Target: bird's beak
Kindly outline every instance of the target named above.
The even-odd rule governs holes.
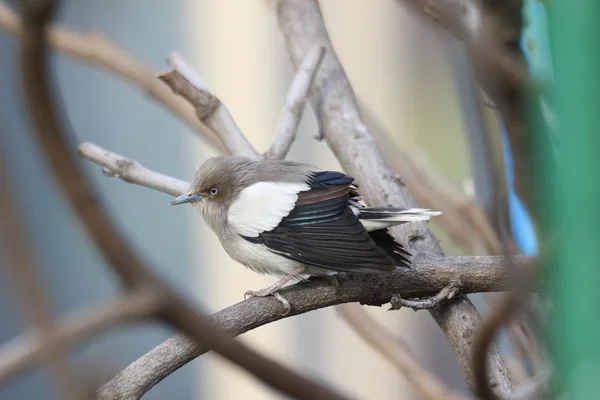
[[[204,196],[196,194],[185,193],[180,196],[172,200],[169,204],[171,206],[178,205],[186,203],[194,203],[200,201]]]

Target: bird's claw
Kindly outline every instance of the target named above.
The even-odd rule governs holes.
[[[459,292],[459,287],[455,284],[451,283],[438,292],[436,295],[424,299],[416,300],[403,299],[398,295],[394,294],[390,302],[392,307],[387,311],[399,310],[403,307],[411,308],[415,311],[435,308],[443,302],[451,299]]]
[[[291,306],[288,300],[284,297],[278,292],[273,292],[269,290],[264,289],[262,290],[254,291],[250,290],[246,291],[244,295],[245,300],[249,298],[256,297],[267,297],[271,295],[281,303],[284,307],[284,311],[283,315],[289,314],[291,310]]]

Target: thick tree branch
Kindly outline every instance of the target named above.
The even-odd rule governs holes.
[[[269,149],[264,155],[265,158],[280,159],[285,158],[291,147],[295,139],[298,128],[307,98],[318,69],[323,59],[325,50],[321,47],[317,47],[308,52],[298,69],[290,87],[282,110],[273,141]]]
[[[326,55],[315,81],[315,88],[311,101],[320,123],[325,138],[344,169],[357,180],[366,199],[369,204],[391,204],[398,207],[412,207],[416,205],[414,198],[406,189],[399,178],[386,164],[372,137],[368,132],[359,115],[353,91],[331,45],[317,0],[279,0],[277,9],[279,24],[283,32],[290,55],[295,66],[299,65],[308,50],[316,46],[325,46]],[[482,319],[473,304],[464,296],[460,295],[430,312],[453,347],[470,387],[474,389],[474,373],[471,361],[471,347],[476,329]],[[425,223],[415,223],[393,230],[394,237],[407,246],[416,259],[429,259],[444,256],[443,252],[432,232]],[[500,394],[509,393],[512,387],[505,365],[495,347],[489,347],[488,356],[492,380]]]
[[[169,56],[167,61],[173,70],[160,74],[158,78],[163,81],[177,94],[181,96],[194,106],[198,119],[214,133],[218,136],[230,153],[253,157],[258,155],[239,129],[228,109],[217,97],[210,93],[199,74],[195,70],[179,53],[174,53]]]
[[[506,288],[504,258],[500,256],[488,257],[448,257],[432,260],[417,262],[412,269],[397,269],[392,277],[370,276],[353,277],[343,275],[338,278],[339,285],[337,289],[328,283],[318,280],[312,282],[296,284],[282,290],[282,294],[293,306],[291,312],[284,317],[281,312],[281,304],[274,298],[254,298],[237,303],[206,318],[209,322],[233,335],[239,335],[248,331],[278,320],[322,308],[347,303],[356,303],[378,306],[388,303],[394,294],[399,294],[404,297],[420,297],[433,295],[452,282],[459,282],[462,293],[491,292],[502,291]],[[136,399],[156,384],[190,361],[208,351],[206,347],[199,345],[184,335],[176,335],[161,344],[139,359],[134,362],[101,388],[100,393],[120,393],[123,398]],[[519,265],[527,264],[532,261],[526,256],[513,256],[514,262]],[[109,396],[100,398],[113,398]]]
[[[307,379],[282,365],[263,356],[230,337],[198,315],[191,307],[157,278],[131,247],[110,219],[70,151],[66,141],[65,128],[55,108],[57,103],[50,90],[48,50],[44,40],[46,23],[50,20],[57,3],[52,0],[24,2],[21,62],[26,101],[38,140],[67,199],[101,253],[129,290],[148,287],[160,295],[163,307],[157,317],[212,348],[223,357],[247,370],[265,383],[288,395],[306,399],[345,399],[343,396]]]

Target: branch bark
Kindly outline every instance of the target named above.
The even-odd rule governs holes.
[[[459,281],[462,293],[491,292],[506,290],[506,272],[504,268],[504,256],[490,256],[488,257],[448,257],[417,262],[412,269],[397,269],[392,277],[366,276],[339,276],[339,288],[319,280],[293,285],[282,290],[281,294],[293,304],[291,312],[284,317],[281,313],[281,304],[274,298],[253,298],[233,305],[207,317],[207,321],[235,336],[275,321],[322,308],[347,303],[358,303],[366,305],[380,306],[389,302],[393,294],[399,294],[405,297],[423,297],[435,294],[450,283]],[[111,399],[116,398],[138,399],[155,385],[181,367],[209,350],[206,347],[198,344],[187,336],[179,334],[167,340],[131,364],[100,389],[101,398]],[[530,258],[523,256],[515,256],[511,259],[518,265],[525,265],[531,262]],[[119,396],[110,396],[117,392]]]
[[[102,166],[104,175],[117,178],[127,182],[143,186],[177,197],[189,189],[189,183],[150,170],[144,167],[137,162],[124,157],[118,154],[111,152],[91,143],[83,143],[78,148],[78,155],[93,162]]]
[[[278,20],[293,63],[297,67],[307,51],[315,46],[325,46],[326,55],[315,82],[315,91],[310,99],[321,126],[324,137],[344,169],[357,179],[366,200],[371,204],[392,204],[397,207],[415,207],[416,203],[412,195],[407,191],[399,177],[385,164],[384,158],[362,121],[357,109],[354,93],[332,47],[318,3],[314,0],[280,0],[277,5]],[[481,316],[466,296],[461,295],[430,312],[446,336],[453,348],[470,387],[475,390],[475,376],[471,362],[471,347],[477,327],[481,322]],[[407,246],[417,260],[443,257],[444,253],[434,235],[425,223],[414,223],[392,230],[394,237]],[[492,383],[500,394],[508,394],[512,388],[507,370],[495,346],[489,346],[488,361]]]
[[[173,53],[168,57],[167,62],[173,70],[160,74],[159,78],[164,82],[178,95],[186,99],[194,108],[198,119],[214,133],[219,137],[229,152],[235,154],[256,157],[257,153],[240,130],[226,106],[214,95],[209,91],[199,74],[179,53]]]

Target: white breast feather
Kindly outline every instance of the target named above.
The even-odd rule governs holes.
[[[259,182],[242,190],[239,196],[231,205],[228,211],[228,224],[239,234],[248,237],[257,237],[260,233],[274,229],[284,217],[288,215],[295,205],[299,192],[306,191],[311,188],[305,184],[266,182]]]

